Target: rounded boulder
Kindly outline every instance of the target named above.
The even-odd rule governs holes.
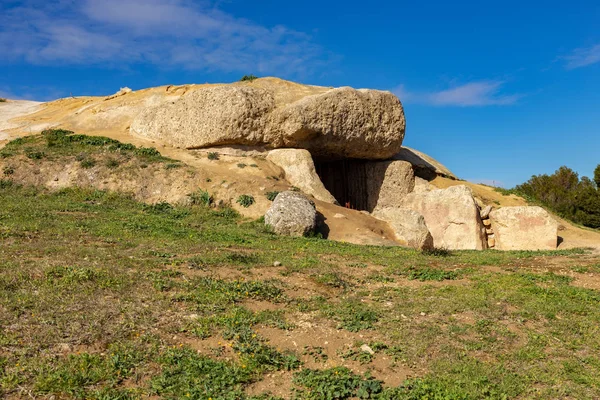
[[[305,196],[299,192],[291,191],[286,191],[278,194],[273,203],[265,215],[265,224],[272,227],[277,234],[291,236],[304,236],[315,230],[317,223],[317,213],[314,203]]]

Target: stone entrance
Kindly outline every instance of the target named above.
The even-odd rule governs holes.
[[[367,161],[359,159],[344,159],[332,161],[331,160],[315,159],[314,161],[317,174],[325,187],[335,198],[340,205],[344,207],[359,210],[369,210],[369,195],[367,167]]]

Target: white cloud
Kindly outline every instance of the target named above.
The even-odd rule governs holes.
[[[563,57],[566,61],[565,67],[568,69],[573,69],[587,66],[598,63],[600,62],[600,44],[597,44],[590,47],[582,48],[575,49],[570,55]]]
[[[174,66],[182,68],[262,73],[297,74],[323,65],[329,56],[324,50],[314,43],[307,34],[291,30],[283,26],[265,27],[248,20],[227,14],[208,4],[203,7],[190,0],[62,0],[50,2],[43,0],[26,0],[21,6],[4,9],[0,6],[3,21],[0,25],[0,53],[6,61],[23,59],[36,64],[100,64],[113,66],[141,62],[149,62],[166,67]]]
[[[519,94],[506,94],[502,93],[502,88],[506,81],[492,80],[482,80],[455,86],[444,90],[428,92],[416,92],[408,91],[403,84],[392,91],[399,97],[401,101],[417,103],[436,106],[478,106],[501,105],[510,105],[515,103],[523,96]]]

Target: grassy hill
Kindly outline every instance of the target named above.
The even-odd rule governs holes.
[[[213,399],[327,398],[440,399],[521,398],[596,398],[600,396],[600,258],[583,250],[548,252],[421,252],[395,247],[358,246],[312,238],[294,239],[275,236],[259,222],[243,220],[229,208],[175,207],[165,203],[146,205],[120,194],[74,188],[51,192],[3,179],[0,183],[0,393],[6,398],[46,396],[93,399],[178,398]]]

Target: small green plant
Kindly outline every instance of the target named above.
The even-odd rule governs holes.
[[[239,80],[243,82],[246,81],[252,81],[259,78],[252,74],[249,75],[245,75]]]
[[[254,168],[258,168],[258,165],[253,163],[254,164],[250,164],[250,167]]]
[[[239,163],[238,162],[237,167],[242,169],[246,167],[248,165],[244,163]]]
[[[459,276],[458,273],[454,271],[446,271],[442,269],[434,268],[428,268],[417,269],[413,268],[409,269],[407,276],[409,280],[430,281],[456,280]]]
[[[213,200],[213,198],[208,192],[201,189],[200,189],[195,192],[189,195],[190,197],[191,204],[196,205],[200,205],[208,207],[212,204]]]
[[[208,159],[211,160],[219,160],[219,154],[216,152],[209,152],[207,156]]]
[[[85,159],[81,161],[80,164],[82,168],[87,169],[94,167],[96,164],[95,160],[91,159]]]
[[[169,170],[172,169],[177,169],[182,167],[182,164],[178,163],[168,163],[165,165],[165,169]]]
[[[445,248],[439,248],[435,247],[431,249],[423,249],[422,253],[427,256],[444,257],[448,257],[453,255],[451,251],[449,249]]]
[[[311,356],[315,362],[320,362],[324,363],[328,360],[328,356],[325,352],[325,348],[318,346],[304,346],[303,355]]]
[[[5,166],[3,169],[3,174],[7,176],[10,175],[14,174],[14,168],[10,166]]]
[[[111,158],[106,161],[105,166],[110,169],[114,169],[118,167],[120,164],[118,160],[114,159]]]
[[[274,201],[277,196],[280,192],[278,191],[271,191],[266,193],[266,196],[269,201]]]
[[[27,148],[29,149],[25,149],[25,155],[30,159],[35,160],[39,160],[45,157],[45,153],[40,151],[37,151],[33,149]]]
[[[244,194],[242,195],[240,195],[236,201],[239,204],[243,207],[247,208],[254,204],[255,202],[255,200],[253,196]]]

